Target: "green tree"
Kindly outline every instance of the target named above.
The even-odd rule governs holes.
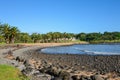
[[[120,40],[120,32],[112,32],[112,36],[113,40]]]
[[[48,41],[48,42],[52,42],[53,38],[53,34],[54,33],[50,32],[46,34]]]
[[[39,43],[41,39],[41,35],[38,33],[34,33],[31,35],[31,39],[32,39],[34,43]]]
[[[86,35],[86,41],[91,42],[89,41],[93,41],[100,40],[102,35],[100,34],[102,33],[90,33]]]
[[[1,32],[7,44],[10,43],[10,38],[9,40],[10,36],[10,25],[6,24],[2,24],[1,28]]]
[[[110,32],[104,32],[103,36],[102,34],[102,39],[105,40],[113,40],[113,34]]]
[[[9,34],[10,32],[9,41],[10,43],[14,43],[15,39],[19,32],[18,28],[16,27],[11,27],[9,31],[10,31]]]
[[[31,42],[31,38],[29,34],[27,33],[21,33],[20,32],[19,37],[20,42],[25,43]]]
[[[82,41],[86,41],[86,33],[80,33],[76,35],[76,38]]]

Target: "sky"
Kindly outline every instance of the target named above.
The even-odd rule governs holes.
[[[120,0],[0,0],[0,22],[3,23],[7,23],[11,25],[12,26],[17,26],[20,31],[23,32],[32,33],[36,32],[39,33],[56,32],[62,32],[77,33],[86,32],[84,33],[99,32],[104,32],[106,31],[111,32],[116,31],[120,31]]]

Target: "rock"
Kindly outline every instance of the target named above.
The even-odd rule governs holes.
[[[51,80],[63,80],[63,79],[59,77],[56,77]]]
[[[19,62],[24,63],[25,59],[21,57],[17,56],[15,60]]]
[[[9,50],[7,54],[9,55],[13,55],[13,51],[11,50]]]
[[[34,64],[35,68],[35,69],[39,69],[41,65],[41,61],[38,61]]]
[[[11,63],[13,66],[18,67],[19,65],[19,63],[17,61],[13,60],[12,59]]]
[[[46,73],[47,73],[54,76],[59,76],[60,71],[55,67],[50,67]]]
[[[27,67],[32,66],[30,65],[28,60],[26,60],[22,63]]]
[[[18,55],[15,60],[19,62],[20,62],[20,57]]]
[[[20,71],[22,71],[26,69],[25,65],[21,65],[17,67]]]
[[[74,80],[79,80],[80,78],[80,76],[78,75],[73,75],[72,78]]]
[[[5,58],[12,60],[14,60],[14,56],[10,55],[6,55],[8,56],[5,56]]]
[[[32,77],[34,78],[30,80],[51,80],[51,75],[45,74],[39,74],[39,75]]]
[[[105,80],[99,75],[95,75],[91,76],[91,79],[94,80]]]
[[[37,62],[33,59],[30,59],[29,62],[31,64],[35,64]]]
[[[4,57],[11,60],[15,59],[13,55],[13,54],[12,50],[10,50],[5,54],[8,54]]]
[[[80,80],[92,80],[90,79],[89,78],[89,77],[82,75],[80,78]]]
[[[30,68],[35,68],[36,61],[34,59],[30,59],[29,61],[28,59],[28,64],[32,67]]]
[[[40,71],[33,69],[30,74],[31,75],[36,75],[34,76],[39,75]]]
[[[59,73],[59,77],[63,79],[64,80],[70,80],[70,73],[69,73],[66,71],[62,71]]]
[[[21,46],[18,44],[15,46],[19,48]]]
[[[47,68],[43,67],[39,70],[41,73],[46,73],[47,70],[48,72]]]
[[[34,68],[29,67],[25,67],[27,68],[21,71],[21,72],[26,75],[29,76],[33,69]]]

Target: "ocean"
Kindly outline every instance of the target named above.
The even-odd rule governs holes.
[[[41,49],[41,52],[45,53],[54,54],[81,54],[96,55],[120,55],[120,44],[78,44],[80,45],[76,44],[78,45],[63,46],[56,47],[52,47]]]

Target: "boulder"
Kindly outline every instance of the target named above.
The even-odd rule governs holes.
[[[99,75],[95,75],[91,76],[91,79],[94,80],[105,80]]]
[[[36,77],[31,80],[51,80],[51,75],[45,74],[40,74],[36,76],[33,77]]]
[[[62,71],[59,73],[59,77],[63,79],[64,80],[70,80],[70,73],[66,71]]]
[[[15,60],[19,62],[20,62],[20,57],[18,55]]]
[[[30,74],[31,75],[35,75],[35,76],[40,74],[40,71],[33,69]]]
[[[93,80],[91,78],[87,76],[81,75],[80,79],[78,80]]]
[[[11,63],[13,66],[18,67],[19,65],[19,63],[17,61],[13,60],[12,59]]]
[[[6,55],[5,58],[12,60],[14,60],[15,59],[13,55]]]
[[[60,71],[55,67],[49,67],[47,72],[45,72],[53,76],[59,76]]]
[[[21,71],[21,72],[27,76],[29,76],[33,69],[34,68],[29,67],[25,67],[27,68]]]
[[[26,69],[25,65],[21,65],[17,67],[20,71],[22,71]]]
[[[59,77],[56,77],[51,80],[63,80],[63,79]]]
[[[80,78],[80,76],[78,75],[73,75],[72,78],[74,80],[79,80]]]

